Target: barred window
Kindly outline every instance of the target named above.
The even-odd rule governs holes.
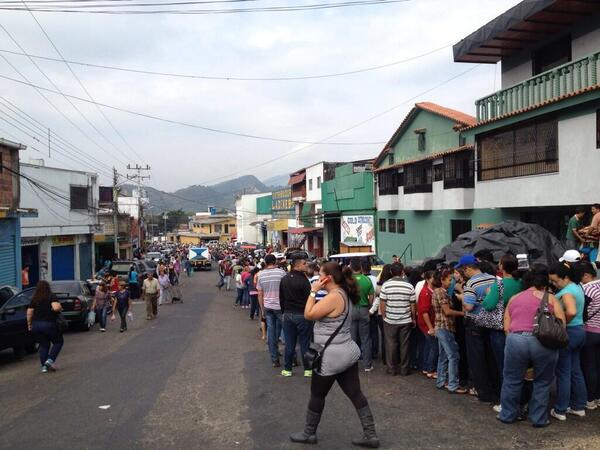
[[[85,186],[76,186],[70,185],[70,210],[87,210],[90,204],[88,200],[89,192],[89,187]]]
[[[404,171],[404,194],[415,193],[421,193],[432,192],[432,161],[426,161],[421,163],[413,164],[405,166]]]
[[[433,166],[434,175],[433,176],[433,182],[442,181],[444,177],[444,165],[442,164],[437,164]]]
[[[556,172],[558,171],[558,127],[556,119],[547,119],[527,123],[480,137],[478,141],[479,160],[478,179],[482,181]]]
[[[397,169],[391,169],[389,170],[383,171],[378,174],[378,189],[379,195],[398,195],[397,180]]]
[[[379,231],[381,232],[385,232],[386,230],[386,219],[384,218],[380,218],[379,221]]]
[[[396,230],[398,234],[405,234],[405,220],[403,219],[397,219],[397,226]]]
[[[388,219],[388,229],[390,233],[395,233],[396,231],[396,219]]]
[[[448,155],[444,157],[444,189],[461,188],[474,188],[474,172],[473,153],[470,151],[465,151]]]

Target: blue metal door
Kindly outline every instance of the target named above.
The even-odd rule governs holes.
[[[13,286],[19,286],[17,277],[20,273],[21,267],[17,268],[15,240],[16,234],[15,230],[16,220],[8,219],[0,219],[0,285],[6,284]]]
[[[51,251],[52,271],[52,280],[74,280],[74,263],[75,249],[74,245],[67,245],[65,246],[60,246],[52,247]]]
[[[79,246],[79,259],[80,279],[83,280],[90,279],[92,276],[92,258],[91,243],[80,243]]]

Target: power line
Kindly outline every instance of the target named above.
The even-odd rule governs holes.
[[[69,64],[101,69],[119,71],[139,74],[177,78],[207,80],[234,81],[285,81],[302,80],[319,79],[339,77],[374,71],[398,65],[416,60],[451,47],[451,43],[444,46],[428,51],[424,53],[388,63],[340,72],[311,75],[305,75],[282,77],[255,77],[233,76],[219,76],[177,73],[146,70],[99,64],[69,60],[63,60],[46,56],[35,55],[3,49],[0,49],[0,52],[20,56],[25,56],[41,60],[59,62],[65,62]]]
[[[90,100],[94,101],[94,99],[79,77],[77,75],[71,67],[65,60],[63,55],[35,15],[29,8],[25,0],[22,0],[23,5],[27,8],[31,16],[34,20],[39,28],[63,62],[64,62],[68,69]],[[133,153],[139,156],[113,124],[100,107],[96,103],[95,106],[98,111],[113,130]],[[108,137],[101,133],[102,137],[118,152],[124,155],[124,154]]]
[[[12,64],[4,55],[0,55],[9,65],[41,95],[47,103],[48,103],[66,120],[93,144],[97,146],[100,150],[104,151],[105,149],[87,133],[72,120],[48,98],[40,91],[46,89],[31,83],[29,79]],[[54,82],[41,68],[32,58],[29,58],[31,62],[44,77],[54,86],[56,90],[52,92],[62,95],[67,101],[78,113],[98,134],[103,135],[81,111],[60,89]],[[26,53],[22,46],[19,43],[5,27],[0,22],[0,27],[9,37],[13,42],[22,52]]]
[[[0,6],[0,10],[19,11],[27,11],[65,13],[99,14],[114,15],[152,15],[157,14],[180,15],[205,15],[250,13],[263,12],[285,12],[308,11],[327,9],[333,9],[359,6],[382,5],[407,2],[412,0],[357,0],[353,1],[346,1],[334,3],[319,3],[304,5],[273,6],[250,8],[210,9],[157,9],[153,10],[145,9],[121,10],[107,9],[118,5],[92,5],[87,7],[94,7],[102,9],[85,9],[83,5],[73,5],[69,6],[59,5],[55,5],[37,6],[33,8],[26,8],[15,6]],[[147,6],[157,7],[156,3],[148,4],[130,4],[125,6],[144,8]]]
[[[288,139],[278,138],[244,133],[226,130],[194,124],[187,122],[179,121],[123,108],[99,102],[92,101],[78,96],[63,93],[44,87],[32,83],[19,80],[0,74],[0,78],[10,81],[29,86],[49,92],[63,95],[73,99],[92,104],[96,104],[107,108],[137,116],[155,120],[167,123],[217,133],[260,140],[298,144],[323,145],[344,145],[348,146],[363,145],[376,145],[386,143],[382,141],[374,142],[326,142],[323,140],[315,142],[311,141]]]

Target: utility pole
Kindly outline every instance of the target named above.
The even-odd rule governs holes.
[[[118,189],[117,185],[118,179],[118,174],[116,168],[113,168],[113,216],[114,238],[114,252],[118,260],[119,256],[118,230]]]
[[[142,202],[141,200],[142,196],[143,179],[150,179],[150,175],[142,175],[142,171],[150,171],[150,166],[146,164],[145,168],[136,163],[135,166],[128,164],[126,169],[133,171],[138,172],[132,175],[128,174],[127,179],[131,180],[136,182],[138,191],[138,215],[137,219],[138,231],[138,248],[142,248],[142,243],[141,222],[143,217]]]
[[[48,157],[51,158],[51,141],[50,128],[48,128]]]

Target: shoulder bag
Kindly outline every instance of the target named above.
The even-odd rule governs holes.
[[[565,325],[554,314],[550,312],[548,305],[548,292],[545,291],[534,319],[534,325],[533,334],[544,347],[554,350],[560,350],[567,346],[569,341]]]
[[[310,346],[303,356],[308,370],[313,370],[320,371],[321,364],[322,360],[322,356],[325,350],[330,344],[340,331],[344,324],[346,320],[349,313],[349,300],[345,297],[344,297],[346,309],[346,314],[345,312],[344,318],[341,323],[337,328],[330,336],[324,345],[311,342]]]
[[[496,306],[492,311],[488,311],[481,307],[480,313],[475,316],[475,321],[476,325],[486,328],[496,330],[503,330],[504,328],[503,324],[504,312],[504,287],[503,280],[497,280],[498,292],[498,301]]]

